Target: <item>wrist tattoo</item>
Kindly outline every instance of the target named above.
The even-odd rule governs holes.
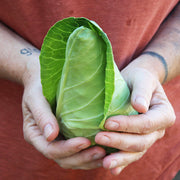
[[[141,54],[145,54],[158,58],[160,60],[164,67],[165,72],[165,76],[163,81],[162,84],[167,80],[168,74],[168,67],[167,63],[164,58],[164,57],[157,53],[152,51],[146,51]]]
[[[40,53],[40,51],[38,49],[34,48],[24,48],[20,50],[20,54],[28,56],[30,56],[34,53]]]

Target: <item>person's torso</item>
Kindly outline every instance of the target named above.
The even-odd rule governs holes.
[[[45,0],[41,1],[31,0],[26,1],[22,0],[10,1],[12,0],[0,0],[0,17],[3,22],[18,33],[18,34],[32,43],[38,48],[40,48],[44,37],[50,27],[57,21],[70,16],[81,17],[85,17],[97,22],[108,36],[112,44],[115,60],[119,68],[121,68],[128,64],[130,60],[138,55],[152,38],[162,22],[179,0],[146,0],[148,1],[134,0],[94,0],[85,1],[77,0]]]

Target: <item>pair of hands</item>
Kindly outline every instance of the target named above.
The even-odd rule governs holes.
[[[97,146],[89,148],[91,142],[87,139],[82,137],[73,138],[68,140],[59,139],[61,140],[54,140],[58,136],[59,130],[58,123],[42,93],[42,90],[40,81],[39,66],[38,61],[33,62],[29,62],[26,72],[24,75],[24,91],[22,107],[23,108],[24,124],[23,128],[25,140],[34,146],[39,151],[48,158],[52,159],[63,168],[78,169],[91,169],[103,166],[105,168],[110,170],[112,174],[117,175],[127,166],[131,163],[141,158],[151,145],[157,140],[163,137],[166,128],[172,125],[175,120],[175,115],[172,107],[168,100],[162,87],[157,77],[148,70],[144,68],[135,67],[134,65],[130,64],[121,72],[128,85],[132,89],[131,102],[135,109],[142,114],[131,116],[121,116],[121,115],[112,117],[106,120],[105,129],[112,130],[115,132],[100,132],[96,135],[95,140],[97,144],[113,147],[119,149],[120,151],[106,156],[105,150],[102,148]]]

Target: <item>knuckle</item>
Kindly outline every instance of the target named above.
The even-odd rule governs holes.
[[[168,127],[172,126],[175,122],[176,118],[176,115],[172,106],[168,101],[167,108],[169,113],[167,114],[165,114],[166,119],[167,121],[167,125],[166,123],[167,127]]]
[[[134,160],[139,160],[141,157],[142,159],[142,157],[146,152],[148,150],[143,150],[145,151],[139,152],[140,153],[136,156],[138,157]]]
[[[23,124],[23,133],[24,139],[28,142],[29,139],[27,133],[25,124]]]
[[[78,149],[74,148],[69,148],[68,150],[67,148],[67,153],[65,154],[71,155],[76,153],[77,151],[78,153]]]
[[[27,126],[23,125],[23,134],[24,140],[30,144],[32,144],[32,135],[29,133],[28,128]]]
[[[49,151],[45,151],[44,154],[45,157],[49,159],[55,159],[54,155],[50,152]]]
[[[175,113],[173,112],[170,119],[169,124],[169,126],[171,126],[175,123],[176,117]]]
[[[71,163],[67,161],[61,160],[56,161],[58,160],[55,160],[55,161],[61,168],[66,169],[75,169],[73,170],[77,169],[81,169],[78,165],[74,165]]]
[[[80,169],[85,170],[89,170],[93,168],[88,167],[84,167]]]
[[[84,170],[88,170],[93,169],[91,167],[80,165],[82,166],[78,167],[80,166],[76,167],[73,166],[72,169],[76,169],[74,170],[79,169]]]
[[[135,154],[131,161],[132,162],[134,162],[138,160],[145,154],[146,150],[140,152],[137,152],[136,156]]]
[[[70,149],[66,149],[65,146],[65,145],[63,141],[61,141],[61,147],[63,147],[65,148],[61,148],[59,151],[56,147],[57,146],[54,146],[53,142],[50,142],[47,147],[45,152],[44,153],[45,156],[49,159],[53,159],[53,160],[65,158],[75,153],[72,152],[74,151]]]
[[[74,147],[68,146],[68,143],[67,145],[66,141],[61,140],[61,147],[65,147],[60,149],[62,150],[60,151],[59,152],[59,157],[63,157],[61,158],[73,155],[77,152],[78,152],[78,149]]]
[[[88,165],[90,166],[84,166],[79,169],[85,170],[89,170],[100,167],[100,165],[92,165],[94,166]]]
[[[124,157],[121,157],[121,164],[129,164],[131,160],[131,158],[126,156],[122,156]]]
[[[128,151],[139,152],[143,151],[145,149],[145,145],[143,144],[134,144],[130,146],[127,148]]]
[[[35,129],[36,125],[35,121],[32,119],[31,115],[27,114],[28,115],[24,116],[23,127],[23,134],[25,141],[26,141],[30,144],[33,144],[33,138],[37,135],[33,133],[32,134],[32,129]]]
[[[144,139],[142,139],[140,143],[138,143],[133,146],[133,150],[136,152],[141,152],[147,149],[148,145],[146,140]]]
[[[141,142],[137,147],[137,151],[141,152],[147,149],[147,143],[143,142]]]
[[[49,148],[50,144],[49,144],[46,149],[46,151],[45,149],[43,153],[46,158],[50,159],[54,159],[55,161],[56,157],[56,156],[54,152]]]
[[[23,132],[24,140],[30,144],[31,144],[31,141],[27,134],[27,133],[24,132],[24,134]]]
[[[144,124],[142,129],[142,133],[149,133],[154,126],[154,122],[148,117],[146,115],[146,119],[144,120]]]
[[[88,162],[92,160],[93,156],[93,154],[91,151],[90,153],[86,154],[88,153],[83,153],[81,154],[81,158],[78,159],[78,163],[81,164],[85,163],[83,162]]]
[[[165,130],[162,130],[158,133],[161,133],[159,135],[159,139],[163,137],[165,134]]]
[[[49,153],[48,155],[45,151],[43,154],[47,159],[54,160],[53,158],[49,156]]]
[[[116,140],[114,141],[110,141],[109,146],[116,147],[118,147],[120,149],[122,144],[124,143],[122,139],[120,138],[118,138],[117,142]],[[112,139],[113,139],[113,138],[112,137]]]
[[[124,122],[125,128],[126,126],[125,131],[129,131],[129,128],[130,130],[132,125],[131,124],[131,120],[130,116],[127,116],[127,121]]]
[[[61,163],[63,164],[60,164],[60,167],[64,169],[77,169],[72,167],[69,165],[65,164]]]
[[[36,120],[37,124],[40,125],[41,128],[43,124],[44,114],[41,110],[37,109],[36,110],[35,108],[34,113]]]
[[[167,106],[168,111],[164,112],[164,117],[166,121],[165,125],[166,129],[168,127],[170,127],[175,123],[176,117],[173,107],[172,108],[171,104],[168,104],[168,108]]]

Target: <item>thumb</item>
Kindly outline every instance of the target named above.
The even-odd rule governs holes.
[[[134,108],[135,109],[140,113],[146,113],[148,111],[150,104],[151,99],[155,88],[155,82],[153,77],[152,79],[152,75],[148,75],[147,72],[144,72],[139,74],[139,78],[137,75],[132,84],[132,86],[131,103]]]
[[[30,110],[32,113],[34,119],[37,124],[41,130],[41,131],[48,142],[53,140],[57,137],[59,132],[59,127],[56,118],[52,112],[49,104],[46,100],[44,96],[43,96],[41,92],[36,92],[36,95],[31,96],[31,98],[29,102],[28,102]]]

